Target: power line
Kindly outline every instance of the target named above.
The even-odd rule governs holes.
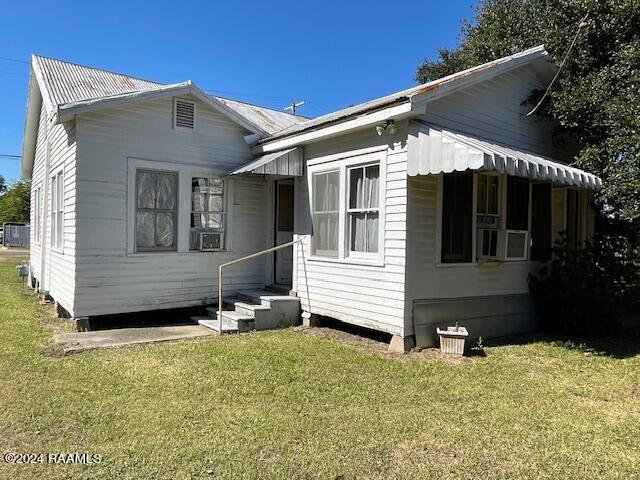
[[[28,61],[17,59],[9,57],[0,56],[0,60],[8,61],[17,63],[30,64],[30,62]]]
[[[18,155],[4,154],[0,154],[0,158],[4,158],[14,160],[20,160],[22,156]]]
[[[574,46],[577,39],[582,29],[588,27],[588,12],[580,22],[574,37],[569,47],[566,52],[564,57],[556,73],[539,102],[536,105],[527,115],[528,116],[532,115],[540,106],[543,102],[549,93],[552,87],[559,75]]]

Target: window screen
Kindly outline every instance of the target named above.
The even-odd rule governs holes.
[[[312,215],[313,225],[312,248],[312,254],[317,256],[338,257],[338,250],[339,196],[339,171],[334,171],[313,174],[312,179]]]
[[[528,230],[529,193],[529,180],[523,178],[507,176],[507,197],[506,228],[509,230]]]
[[[471,171],[455,172],[443,175],[442,235],[441,242],[441,261],[445,263],[472,262],[472,241],[473,175]]]
[[[177,174],[172,172],[166,172],[138,170],[136,177],[136,251],[174,251],[177,247],[176,229],[177,225]]]

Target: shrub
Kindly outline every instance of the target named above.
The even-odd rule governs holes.
[[[602,235],[595,238],[594,243],[586,243],[576,250],[568,245],[565,236],[555,245],[553,259],[538,272],[529,276],[529,287],[538,311],[543,329],[548,331],[581,335],[595,335],[620,330],[620,316],[629,309],[640,293],[638,269],[638,255],[624,237]]]

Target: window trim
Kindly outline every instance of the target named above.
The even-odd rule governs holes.
[[[345,220],[346,236],[345,255],[353,259],[377,260],[380,255],[380,249],[384,249],[383,240],[383,233],[380,232],[380,213],[383,196],[381,199],[380,190],[382,189],[381,178],[381,166],[379,161],[375,161],[359,164],[346,166],[346,176],[345,183],[346,189]],[[350,207],[351,191],[351,180],[350,176],[352,171],[359,169],[363,169],[363,179],[366,168],[372,166],[378,166],[379,170],[378,184],[378,207],[374,208],[367,208],[359,209]],[[361,252],[351,250],[352,229],[351,216],[354,213],[378,213],[378,251],[374,252]]]
[[[507,173],[474,171],[473,175],[472,210],[472,262],[449,263],[441,261],[442,247],[442,225],[443,203],[443,180],[445,173],[439,173],[437,177],[435,254],[434,263],[436,267],[446,268],[505,264],[513,265],[520,264],[537,264],[541,262],[531,260],[531,247],[530,243],[532,207],[531,203],[532,183],[529,178],[528,228],[527,232],[527,253],[525,259],[511,260],[489,257],[477,258],[477,215],[477,192],[478,186],[477,177],[484,174],[499,175],[498,189],[499,201],[498,209],[500,218],[500,231],[506,231],[507,197]],[[507,245],[501,245],[498,239],[498,249],[502,250]]]
[[[178,252],[178,243],[180,199],[180,176],[178,171],[170,170],[164,170],[137,166],[134,170],[133,225],[134,253],[152,254],[159,253],[173,253]],[[175,218],[173,228],[174,245],[171,247],[139,247],[137,243],[137,214],[139,210],[138,205],[137,191],[138,183],[138,176],[139,172],[157,173],[174,175],[176,179],[175,210],[162,209],[161,211],[166,212],[175,212]],[[141,209],[157,211],[157,208],[152,209],[146,208]],[[155,224],[154,226],[154,236],[155,234]]]
[[[190,253],[196,252],[214,254],[228,251],[228,203],[229,187],[230,181],[221,175],[198,173],[192,173],[188,179],[190,187],[189,194],[189,198],[188,235],[188,243],[187,248]],[[217,212],[222,214],[222,229],[206,229],[210,231],[200,233],[221,233],[223,241],[223,248],[216,250],[209,250],[203,251],[199,249],[191,249],[190,239],[191,235],[191,230],[196,227],[191,227],[192,217],[194,213],[193,208],[193,190],[192,183],[194,178],[206,178],[209,180],[213,178],[221,179],[223,182],[222,207],[223,211]],[[208,193],[206,195],[213,195]]]
[[[327,161],[320,162],[318,161],[308,164],[307,186],[310,205],[313,200],[313,174],[339,170],[339,212],[338,227],[339,237],[337,257],[327,257],[311,254],[308,260],[317,262],[349,264],[380,267],[384,266],[384,257],[385,207],[385,203],[387,187],[386,173],[387,165],[387,149],[374,151],[346,157],[342,156],[339,158],[327,157]],[[379,180],[380,184],[379,192],[378,253],[364,254],[367,256],[349,255],[349,236],[347,232],[348,184],[348,168],[367,165],[379,164],[380,168]]]
[[[64,196],[64,170],[60,169],[50,177],[50,191],[51,199],[49,217],[50,215],[50,227],[49,231],[50,235],[49,240],[51,250],[60,253],[64,253],[64,219],[65,215]],[[60,242],[58,242],[58,233],[60,237]]]
[[[34,244],[41,245],[41,223],[42,197],[41,199],[42,191],[42,187],[40,183],[34,188],[34,223]]]

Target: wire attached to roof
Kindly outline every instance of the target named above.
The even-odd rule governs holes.
[[[576,33],[555,75],[551,81],[544,94],[540,100],[536,105],[527,115],[528,116],[532,115],[538,109],[545,99],[549,93],[553,85],[557,79],[571,52],[582,29],[588,27],[588,12],[580,22],[577,29]]]

